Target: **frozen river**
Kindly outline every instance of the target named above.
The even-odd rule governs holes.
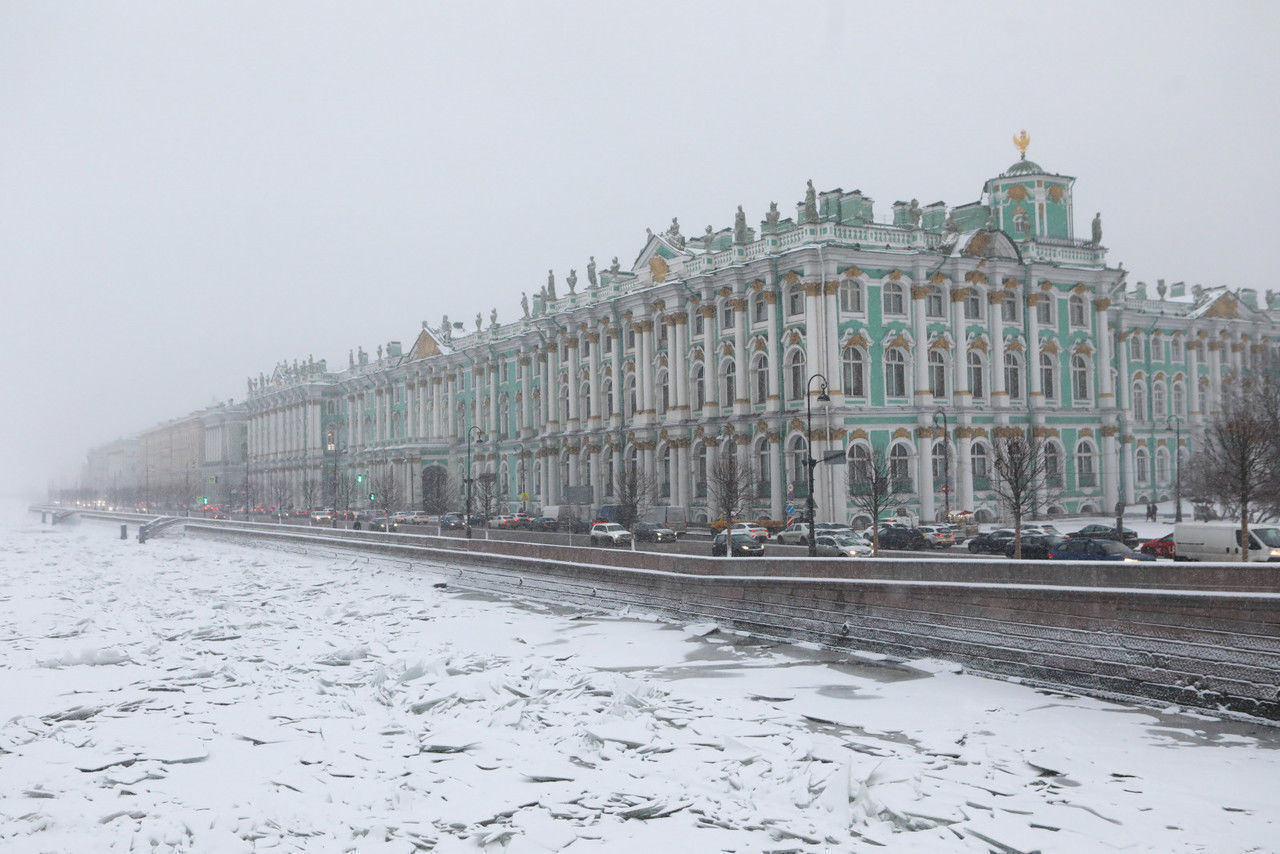
[[[30,515],[3,520],[0,590],[0,851],[560,851],[579,852],[950,851],[1276,851],[1280,846],[1280,728],[1056,694],[964,674],[943,661],[906,662],[760,642],[706,625],[674,625],[640,613],[571,611],[467,592],[422,566],[379,558],[333,558],[257,550],[174,536],[139,545],[101,523],[49,528]]]

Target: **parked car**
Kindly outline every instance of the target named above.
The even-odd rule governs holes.
[[[884,549],[917,550],[923,550],[931,548],[920,529],[897,526],[883,528],[879,535],[879,546]]]
[[[590,531],[592,545],[620,545],[630,543],[632,539],[632,534],[618,523],[610,522],[599,522],[593,524]]]
[[[712,556],[726,556],[730,536],[732,544],[732,556],[764,556],[764,546],[756,538],[744,533],[734,532],[730,535],[722,530],[713,540],[711,551]]]
[[[1192,522],[1176,523],[1174,533],[1177,560],[1215,561],[1240,561],[1242,540],[1239,522],[1230,521],[1222,522]],[[1280,561],[1280,527],[1273,525],[1250,525],[1249,531],[1248,560],[1253,561]]]
[[[948,526],[920,526],[919,529],[930,547],[935,548],[944,549],[949,548],[955,544],[955,538],[953,533],[949,530]]]
[[[501,514],[490,519],[488,525],[493,528],[514,529],[518,526],[518,518],[513,514]]]
[[[1014,539],[1015,531],[1010,528],[1004,528],[985,533],[981,533],[968,540],[967,548],[972,553],[1004,554],[1007,544]]]
[[[754,538],[759,542],[763,542],[767,540],[769,536],[767,529],[757,523],[756,522],[735,522],[731,529],[736,533],[744,533]]]
[[[530,513],[522,511],[515,513],[516,520],[515,527],[523,529],[529,529],[534,518]]]
[[[803,545],[807,544],[810,536],[810,525],[805,522],[793,522],[775,536],[776,541],[781,544],[796,545]]]
[[[398,530],[398,525],[395,520],[386,516],[375,516],[367,520],[364,524],[365,529],[371,531],[394,532]]]
[[[1102,524],[1090,524],[1077,531],[1066,534],[1067,538],[1088,538],[1116,540],[1114,527]],[[1131,529],[1123,528],[1120,541],[1132,549],[1136,548],[1139,542],[1137,533]]]
[[[311,524],[330,524],[333,520],[333,514],[332,510],[326,509],[318,509],[312,511],[310,518]]]
[[[677,540],[676,532],[670,528],[662,525],[646,522],[636,522],[634,532],[636,542],[673,542]]]
[[[534,531],[557,531],[559,528],[559,522],[555,517],[547,516],[541,516],[532,520],[529,525],[529,528]]]
[[[1174,538],[1174,534],[1172,532],[1164,536],[1153,539],[1143,543],[1139,550],[1154,557],[1176,559],[1176,548]]]
[[[447,529],[460,529],[465,527],[465,523],[461,515],[456,513],[446,513],[440,517],[440,527]]]
[[[848,535],[837,535],[818,533],[816,537],[816,548],[818,556],[849,557],[861,557],[870,556],[873,552],[873,547],[860,537]]]
[[[1067,538],[1055,534],[1028,532],[1024,532],[1021,542],[1022,551],[1021,555],[1022,559],[1031,560],[1053,559],[1054,554],[1062,544],[1068,542]],[[1005,555],[1011,558],[1015,556],[1015,541],[1011,538],[1005,548]]]
[[[1083,537],[1068,537],[1052,554],[1052,560],[1154,562],[1155,558],[1150,555],[1137,551],[1122,543],[1112,539],[1102,539]]]

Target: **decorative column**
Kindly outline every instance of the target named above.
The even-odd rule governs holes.
[[[1112,337],[1107,310],[1111,302],[1104,297],[1093,300],[1097,321],[1099,376],[1098,389],[1099,387],[1098,406],[1104,409],[1115,407],[1115,392],[1111,369],[1112,359]]]
[[[1101,439],[1099,467],[1101,469],[1103,492],[1103,506],[1101,510],[1106,514],[1111,514],[1120,495],[1121,474],[1120,469],[1120,444],[1118,440],[1118,428],[1113,425],[1103,425],[1100,429]]]
[[[648,425],[653,423],[655,414],[653,358],[654,354],[654,322],[650,319],[643,319],[634,324],[637,335],[636,376],[637,390],[637,424]]]
[[[824,336],[820,313],[821,307],[822,283],[818,281],[810,281],[803,284],[805,298],[804,302],[806,367],[805,378],[822,371],[824,360]],[[819,392],[814,390],[815,395]]]
[[[933,427],[916,427],[917,476],[918,490],[920,501],[920,522],[933,521],[936,517],[934,487],[932,472],[932,461]]]
[[[664,419],[669,423],[674,423],[689,417],[687,398],[688,367],[686,356],[686,343],[684,337],[686,316],[681,313],[671,313],[666,316],[664,321],[667,325],[670,357],[668,364],[668,387],[670,391],[670,400]]]
[[[747,301],[745,297],[735,297],[728,301],[734,313],[734,335],[736,380],[735,387],[735,401],[725,401],[726,410],[732,404],[734,414],[742,416],[750,413],[749,356],[747,344]]]
[[[976,431],[970,427],[961,427],[956,429],[954,434],[957,440],[958,451],[956,458],[952,461],[955,466],[955,479],[959,501],[959,509],[974,510],[974,493],[971,457],[972,441]]]
[[[1002,305],[1004,298],[1004,290],[992,287],[987,293],[988,307],[988,325],[991,342],[989,371],[990,369],[991,403],[993,407],[1007,407],[1009,402],[1004,373],[1004,351]]]
[[[829,392],[834,408],[844,404],[843,373],[841,369],[838,302],[838,293],[840,281],[824,281],[822,294],[823,314],[824,360],[825,364],[824,375],[829,379]],[[842,521],[839,517],[836,522]]]
[[[1195,342],[1188,342],[1185,349],[1188,375],[1185,384],[1187,395],[1189,420],[1199,419],[1201,415],[1201,407],[1199,383],[1199,344]]]
[[[928,341],[926,321],[926,300],[930,287],[923,285],[915,285],[910,288],[912,334],[915,341],[913,349],[914,385],[914,404],[919,407],[931,407],[934,402],[928,379]],[[923,497],[924,491],[923,487],[921,491]]]
[[[718,374],[718,359],[715,330],[717,322],[715,305],[701,304],[698,309],[704,320],[704,377],[705,399],[702,414],[702,418],[713,418],[719,415],[718,395],[719,391]]]
[[[770,519],[781,520],[785,518],[784,513],[785,507],[784,503],[786,487],[781,469],[781,435],[774,433],[768,434],[769,448],[770,486]]]
[[[500,437],[498,427],[499,423],[498,415],[499,389],[498,385],[499,373],[499,367],[496,360],[491,359],[487,364],[489,383],[489,396],[488,413],[489,435],[494,442],[506,438],[505,434]]]
[[[1222,398],[1221,394],[1222,386],[1222,341],[1216,337],[1208,342],[1210,383],[1209,388],[1209,404],[1207,408],[1210,414],[1219,411]]]
[[[1026,350],[1028,387],[1028,403],[1031,410],[1041,409],[1045,402],[1039,362],[1040,358],[1039,325],[1037,306],[1048,298],[1044,293],[1030,293],[1026,301],[1026,314],[1028,337]]]
[[[968,349],[967,345],[966,322],[964,315],[964,301],[969,292],[969,288],[952,286],[950,293],[953,335],[955,339],[955,345],[953,357],[953,398],[954,406],[961,409],[969,407],[972,402],[971,394],[968,386],[967,361]]]
[[[579,356],[579,340],[576,334],[568,337],[566,344],[568,351],[568,373],[567,377],[568,395],[568,423],[565,428],[568,431],[576,431],[581,429],[581,421],[579,411],[579,393],[578,378],[580,361]],[[571,471],[575,464],[571,461]]]
[[[782,368],[783,353],[779,341],[778,318],[778,292],[772,289],[764,291],[764,297],[767,309],[767,356],[769,360],[767,410],[776,413],[780,408],[780,398],[778,386],[779,373]],[[773,518],[782,518],[779,514]]]
[[[620,326],[609,326],[604,334],[612,336],[613,340],[612,348],[612,386],[614,393],[614,404],[610,419],[610,426],[615,429],[621,428],[625,394],[622,353],[624,337]]]

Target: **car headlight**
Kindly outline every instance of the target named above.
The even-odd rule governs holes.
[[[1270,555],[1273,557],[1280,557],[1280,548],[1274,548],[1270,550]]]
[[[1130,557],[1126,557],[1122,560],[1125,562],[1143,562],[1139,559]]]

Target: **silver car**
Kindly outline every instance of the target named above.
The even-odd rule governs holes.
[[[830,535],[818,534],[816,538],[816,551],[819,556],[846,557],[863,557],[870,556],[873,551],[872,546],[861,538],[851,535]]]

